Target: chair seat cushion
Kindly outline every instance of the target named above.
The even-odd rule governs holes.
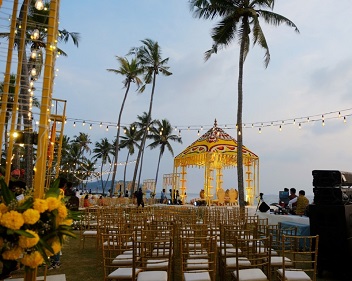
[[[207,259],[188,259],[187,262],[187,270],[202,269],[208,269],[209,265],[209,260]]]
[[[231,267],[237,267],[237,262],[235,257],[231,258],[227,258],[226,261],[226,266]],[[249,266],[251,265],[250,261],[246,258],[245,257],[241,257],[240,259],[239,257],[239,265],[242,266]]]
[[[146,266],[148,269],[148,270],[152,269],[156,269],[167,270],[168,268],[168,260],[162,259],[150,259],[152,260],[147,260],[147,262]]]
[[[168,277],[167,272],[165,271],[142,271],[138,273],[137,277],[137,281],[167,281]]]
[[[272,256],[271,259],[271,266],[282,266],[283,264],[283,257],[281,256]],[[291,260],[289,258],[285,257],[285,266],[291,266],[293,265]]]
[[[108,278],[115,279],[128,279],[132,278],[132,268],[122,267],[115,270],[108,275]],[[138,274],[141,270],[139,269],[135,269],[135,273]]]
[[[311,278],[302,270],[285,270],[285,280],[290,281],[311,281]],[[278,269],[277,272],[281,275],[279,276],[283,276],[283,269]]]
[[[265,275],[261,269],[257,268],[252,268],[250,269],[245,269],[239,270],[239,278],[237,278],[237,271],[234,271],[233,274],[238,281],[266,281],[268,280],[266,275]]]
[[[133,255],[131,254],[121,254],[117,256],[116,256],[112,262],[113,265],[131,265],[132,263]]]
[[[211,281],[210,275],[209,272],[205,272],[201,271],[203,272],[184,272],[184,281]]]

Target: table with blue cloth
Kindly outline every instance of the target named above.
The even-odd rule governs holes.
[[[310,226],[305,224],[298,223],[289,221],[284,221],[279,223],[281,229],[290,228],[296,227],[297,228],[297,232],[296,235],[299,236],[309,236],[310,234]],[[304,243],[303,238],[301,242],[300,240],[300,248],[303,249]],[[309,248],[309,244],[307,244],[306,247]]]

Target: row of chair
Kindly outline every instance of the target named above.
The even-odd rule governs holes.
[[[301,280],[316,280],[316,262],[318,246],[318,237],[314,236],[304,237],[296,235],[296,228],[284,229],[277,225],[269,225],[267,220],[241,213],[238,207],[218,207],[214,208],[202,207],[195,208],[166,206],[140,209],[134,208],[98,208],[85,210],[81,222],[81,232],[82,248],[86,238],[95,238],[96,247],[102,249],[102,253],[105,276],[105,280],[181,280],[187,281],[202,280],[206,281],[225,280],[272,280],[275,276],[276,280],[296,280],[296,275],[306,278]]]

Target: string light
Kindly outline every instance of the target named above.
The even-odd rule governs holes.
[[[344,122],[346,122],[348,116],[352,116],[352,108],[331,112],[326,112],[322,114],[312,115],[308,116],[304,116],[297,118],[292,118],[280,120],[267,121],[263,122],[256,122],[250,123],[251,125],[243,123],[243,128],[257,128],[261,127],[262,129],[266,127],[278,127],[278,130],[283,130],[285,126],[299,124],[299,129],[301,129],[303,124],[312,122],[314,123],[318,121],[324,126],[325,124],[325,120],[329,120],[334,119],[343,118]],[[202,130],[206,130],[214,128],[214,125],[189,125],[185,126],[173,126],[172,128],[179,132],[180,136],[182,129],[186,129],[188,131],[195,131],[195,133],[200,134]],[[108,127],[113,126],[118,128],[116,122],[108,122],[89,120],[87,121],[93,125],[96,124],[102,127],[103,125]],[[221,128],[235,129],[237,125],[220,124],[216,125]],[[85,122],[88,120],[80,119],[68,118],[69,121],[80,122]],[[130,124],[121,124],[121,127],[127,126],[133,126],[134,122]],[[242,134],[242,130],[240,133],[236,130],[237,135]],[[146,129],[150,132],[151,126]]]
[[[346,117],[345,115],[344,117],[343,120],[344,118],[344,123],[346,123],[347,122]]]

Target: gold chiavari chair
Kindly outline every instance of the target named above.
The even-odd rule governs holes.
[[[272,244],[271,246],[272,238],[270,234],[268,237],[254,238],[246,239],[236,238],[236,265],[235,269],[232,273],[232,279],[236,281],[271,281],[270,263],[271,251]],[[244,258],[247,262],[243,263]]]
[[[318,248],[319,236],[298,236],[282,235],[282,268],[277,269],[277,280],[284,281],[294,281],[298,280],[311,281],[316,281]],[[291,263],[287,263],[285,258],[290,259]]]

